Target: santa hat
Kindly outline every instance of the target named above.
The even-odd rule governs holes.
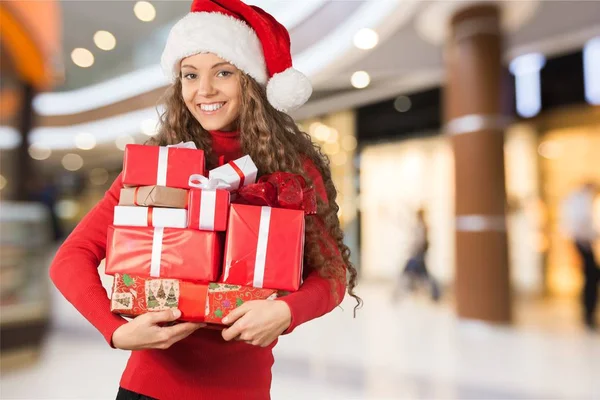
[[[213,53],[234,65],[262,84],[266,86],[268,100],[273,107],[284,112],[298,108],[306,102],[312,93],[312,87],[307,77],[292,67],[289,32],[277,20],[259,7],[247,5],[238,0],[193,0],[190,13],[183,18],[171,29],[161,60],[162,69],[168,77],[174,81],[180,73],[180,63],[183,58],[200,53]]]

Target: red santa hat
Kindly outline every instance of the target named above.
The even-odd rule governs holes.
[[[280,111],[286,112],[299,107],[307,101],[313,90],[307,77],[292,67],[289,32],[275,18],[257,6],[249,6],[238,0],[193,0],[190,13],[180,20],[171,30],[161,60],[162,69],[169,78],[175,80],[180,73],[180,63],[183,58],[200,53],[213,53],[228,61],[266,87],[268,100],[272,106]]]

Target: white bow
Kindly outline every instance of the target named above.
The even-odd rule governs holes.
[[[221,179],[215,178],[208,178],[202,175],[198,174],[194,174],[189,177],[188,186],[196,188],[206,190],[213,190],[222,189],[230,191],[232,188],[230,184],[225,181]]]
[[[179,143],[174,145],[169,145],[165,147],[183,148],[192,149],[198,149],[193,141],[183,142],[183,141]]]

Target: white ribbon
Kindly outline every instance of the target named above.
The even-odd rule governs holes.
[[[158,163],[157,172],[156,185],[161,186],[166,186],[167,176],[168,154],[168,147],[159,147]]]
[[[254,268],[253,286],[259,288],[263,288],[268,240],[271,215],[271,207],[261,207],[261,212],[258,235],[255,265]]]
[[[167,145],[166,147],[183,148],[194,149],[198,149],[193,141],[183,142],[183,141],[179,143],[174,145]]]
[[[188,186],[196,188],[206,190],[213,190],[222,189],[230,191],[232,189],[230,184],[223,180],[218,178],[208,178],[202,175],[198,174],[193,174],[189,176]]]
[[[160,277],[160,273],[162,250],[162,245],[164,233],[164,228],[160,227],[161,228],[154,228],[151,260],[150,271],[150,277]]]
[[[201,196],[200,202],[199,219],[199,230],[205,230],[214,231],[215,220],[216,200],[216,191],[212,190],[202,190],[200,194]]]

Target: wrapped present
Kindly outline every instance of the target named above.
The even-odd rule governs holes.
[[[250,156],[247,155],[216,168],[209,171],[209,178],[214,179],[219,179],[229,184],[231,188],[230,190],[236,190],[246,185],[252,184],[256,181],[257,173],[258,173],[257,168]]]
[[[231,204],[226,237],[223,275],[221,281],[225,283],[265,288],[295,291],[300,287],[303,264],[304,231],[305,223],[303,211],[244,205],[240,204]]]
[[[278,172],[260,178],[258,183],[246,186],[239,190],[237,200],[246,204],[231,204],[225,247],[224,269],[221,281],[228,283],[293,291],[297,290],[301,283],[303,260],[305,214],[316,214],[316,196],[312,187],[308,187],[306,181],[300,175]]]
[[[129,316],[137,316],[149,312],[171,309],[178,309],[182,312],[181,321],[205,322],[211,324],[221,324],[221,320],[233,310],[249,300],[270,300],[277,297],[277,292],[273,290],[214,283],[205,284],[188,282],[175,279],[160,279],[143,277],[127,274],[115,274],[111,298],[111,309],[113,313]]]
[[[199,231],[190,229],[162,228],[120,227],[111,225],[108,229],[106,263],[106,273],[110,275],[127,273],[145,276],[208,282],[215,281],[219,274],[219,269],[222,258],[222,239],[216,232]]]
[[[193,229],[212,231],[225,231],[227,226],[227,222],[230,200],[229,185],[223,181],[218,179],[210,179],[200,175],[191,175],[189,181],[190,187],[188,205],[189,203],[188,224],[188,228]]]
[[[276,290],[237,285],[226,284],[222,283],[210,283],[208,286],[207,300],[205,308],[205,315],[204,322],[211,323],[220,324],[223,317],[229,314],[230,312],[244,303],[253,300],[271,300],[276,298],[278,293]]]
[[[114,209],[113,225],[120,226],[156,227],[186,228],[188,224],[188,211],[184,209],[166,208],[143,207],[127,206],[116,206]]]
[[[119,205],[126,206],[162,207],[177,208],[187,208],[188,194],[188,190],[154,185],[155,186],[142,186],[131,188],[122,188],[120,194]]]
[[[125,149],[122,178],[124,186],[147,186],[154,185],[188,189],[188,177],[193,174],[204,174],[205,159],[203,151],[187,147],[169,147],[128,144]]]

